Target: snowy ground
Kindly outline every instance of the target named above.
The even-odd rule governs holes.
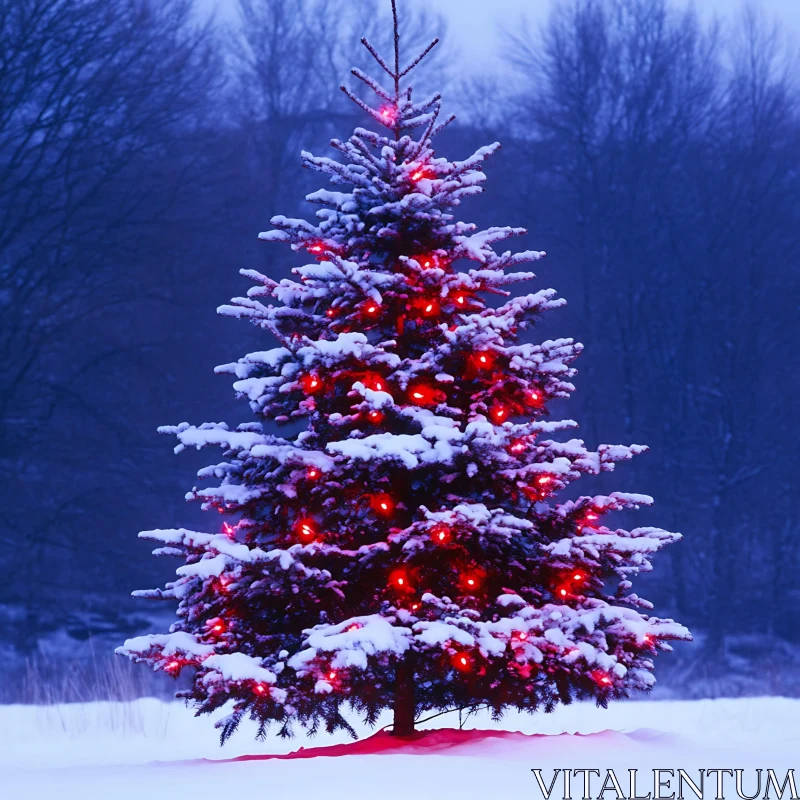
[[[562,708],[552,715],[510,716],[497,726],[484,717],[471,719],[465,732],[434,732],[398,749],[394,740],[383,735],[318,755],[277,759],[263,757],[350,742],[345,736],[254,742],[251,729],[242,728],[222,750],[209,718],[196,719],[181,704],[144,699],[131,704],[91,704],[54,707],[0,706],[0,797],[18,800],[88,800],[190,797],[194,800],[246,797],[261,800],[288,798],[437,800],[505,797],[541,799],[531,768],[541,768],[548,782],[554,768],[611,768],[627,778],[629,768],[640,769],[640,795],[652,790],[652,768],[744,768],[755,781],[754,767],[800,771],[800,701],[773,697],[729,700],[618,703],[606,711],[585,704]],[[424,728],[457,727],[455,716],[443,716]],[[732,781],[724,793],[725,799],[737,797]],[[582,794],[579,778],[571,794],[577,800]],[[553,796],[562,797],[560,782]],[[710,785],[705,796],[714,798]]]

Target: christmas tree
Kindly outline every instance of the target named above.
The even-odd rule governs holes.
[[[358,127],[348,141],[331,141],[341,160],[302,154],[303,166],[326,175],[337,190],[317,190],[306,199],[319,206],[316,223],[277,216],[261,239],[289,245],[312,262],[293,270],[296,280],[275,280],[251,270],[241,272],[257,284],[219,313],[249,320],[277,340],[278,346],[217,369],[234,376],[237,395],[247,398],[257,421],[230,430],[224,423],[164,427],[184,447],[220,446],[225,460],[198,473],[215,484],[193,490],[188,497],[225,516],[219,533],[156,529],[139,535],[159,543],[156,554],[183,558],[176,581],[136,596],[178,600],[178,620],[168,634],[132,638],[118,651],[174,676],[190,668],[192,686],[181,695],[195,702],[201,714],[231,703],[231,713],[220,722],[224,742],[246,714],[258,722],[261,736],[273,721],[286,736],[295,726],[351,730],[343,711],[353,709],[369,723],[391,708],[395,735],[408,736],[424,712],[488,707],[496,717],[508,708],[551,711],[557,703],[592,697],[602,704],[653,685],[653,656],[672,640],[690,638],[684,626],[646,614],[652,605],[631,592],[633,575],[651,569],[650,555],[680,536],[650,526],[628,530],[607,528],[607,514],[653,502],[646,496],[622,492],[555,502],[556,495],[582,476],[608,471],[646,447],[601,445],[592,452],[580,441],[547,438],[577,423],[549,420],[548,406],[573,392],[571,364],[582,348],[570,338],[526,344],[518,337],[541,313],[563,305],[551,289],[512,298],[504,287],[536,277],[513,267],[545,257],[543,251],[495,252],[495,245],[527,231],[504,226],[481,230],[450,215],[463,199],[483,191],[483,164],[500,146],[483,147],[464,162],[435,157],[431,142],[454,118],[442,116],[440,95],[417,103],[404,80],[438,42],[402,69],[394,1],[395,38],[392,64],[362,40],[391,83],[388,87],[357,69],[352,73],[378,97],[374,105],[341,88],[382,131]],[[281,437],[277,432],[300,422],[301,432]]]

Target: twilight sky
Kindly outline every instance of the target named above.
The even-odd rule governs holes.
[[[545,18],[551,3],[558,0],[414,0],[414,2],[422,2],[444,14],[448,18],[450,39],[472,63],[489,61],[496,53],[498,22],[508,20],[512,25],[524,13],[532,22]],[[787,31],[800,39],[800,0],[759,0],[754,4],[762,7],[769,17],[778,20]],[[724,19],[732,19],[744,3],[740,0],[695,0],[695,5],[705,15],[717,14]],[[685,6],[689,0],[676,0]]]
[[[506,23],[511,29],[523,13],[534,23],[545,18],[550,5],[559,0],[399,0],[400,8],[404,2],[423,4],[444,14],[449,24],[449,43],[458,49],[471,67],[479,67],[490,61],[496,56],[499,24]],[[770,18],[777,20],[786,31],[800,40],[800,0],[748,0],[757,6],[761,6]],[[747,0],[694,0],[694,4],[705,15],[717,14],[724,19],[733,19],[738,11]],[[224,19],[236,5],[236,0],[197,0],[199,7],[206,9],[214,9]],[[388,0],[372,0],[377,4],[388,6]],[[674,0],[679,4],[686,5],[693,0]],[[344,4],[349,0],[339,0]]]

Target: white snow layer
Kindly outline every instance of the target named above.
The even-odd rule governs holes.
[[[613,769],[627,792],[629,769],[638,769],[637,794],[644,795],[653,790],[653,769],[683,769],[695,780],[699,769],[743,769],[745,794],[755,794],[756,769],[774,769],[780,783],[789,768],[797,770],[800,735],[800,699],[749,698],[675,702],[622,702],[604,710],[585,703],[558,708],[554,714],[510,715],[497,725],[484,714],[468,719],[465,731],[433,732],[413,743],[399,746],[386,735],[345,747],[346,733],[283,741],[272,735],[262,742],[253,741],[254,726],[246,722],[226,747],[220,749],[211,718],[196,718],[181,704],[147,699],[128,704],[102,703],[48,707],[0,706],[0,797],[21,800],[133,800],[180,797],[202,800],[225,798],[297,798],[409,800],[474,800],[501,797],[543,799],[531,769],[537,769],[548,786],[556,769]],[[457,715],[450,714],[423,725],[424,729],[457,728]],[[724,774],[724,799],[736,799],[735,778]],[[708,775],[704,795],[711,800],[716,796],[716,777]],[[306,747],[300,758],[264,759],[265,754],[285,754]],[[572,798],[582,798],[583,776],[572,778]],[[560,800],[564,792],[560,774],[552,797]],[[591,797],[599,797],[600,779],[592,777]],[[329,745],[331,749],[319,756],[307,749]],[[678,790],[674,777],[662,797]],[[358,734],[369,737],[372,730],[357,725]],[[614,800],[618,795],[609,788],[602,797]],[[696,797],[685,785],[686,798]],[[390,721],[385,715],[377,727]]]

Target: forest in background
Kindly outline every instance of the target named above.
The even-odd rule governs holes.
[[[252,327],[216,316],[214,310],[247,285],[237,270],[249,267],[280,278],[298,264],[256,238],[274,214],[309,216],[315,209],[301,199],[320,184],[300,168],[301,148],[324,154],[331,136],[345,137],[360,123],[338,87],[364,59],[360,36],[382,44],[391,29],[370,0],[242,0],[233,23],[202,20],[189,0],[0,0],[0,474],[7,496],[0,532],[1,672],[50,647],[76,648],[91,638],[112,643],[147,627],[158,608],[129,598],[130,590],[161,585],[175,564],[155,561],[135,534],[144,529],[217,524],[182,500],[207,457],[172,453],[173,441],[154,432],[161,423],[245,420],[250,412],[212,368],[274,344]],[[565,0],[540,30],[508,19],[497,75],[463,78],[442,20],[402,2],[407,44],[440,35],[446,43],[419,90],[439,89],[460,119],[441,137],[440,150],[461,159],[475,147],[499,139],[504,149],[487,166],[487,193],[456,211],[463,220],[528,228],[523,246],[549,252],[537,266],[538,288],[555,287],[569,304],[533,331],[537,339],[572,335],[584,344],[574,398],[551,413],[578,420],[586,443],[617,442],[649,444],[651,452],[585,488],[589,491],[624,490],[652,494],[657,502],[636,521],[683,532],[685,540],[656,559],[656,569],[637,584],[662,616],[674,616],[696,632],[696,644],[681,647],[671,668],[705,690],[800,693],[798,498],[794,485],[800,226],[798,87],[791,73],[797,43],[751,6],[729,24],[708,23],[665,0]]]

